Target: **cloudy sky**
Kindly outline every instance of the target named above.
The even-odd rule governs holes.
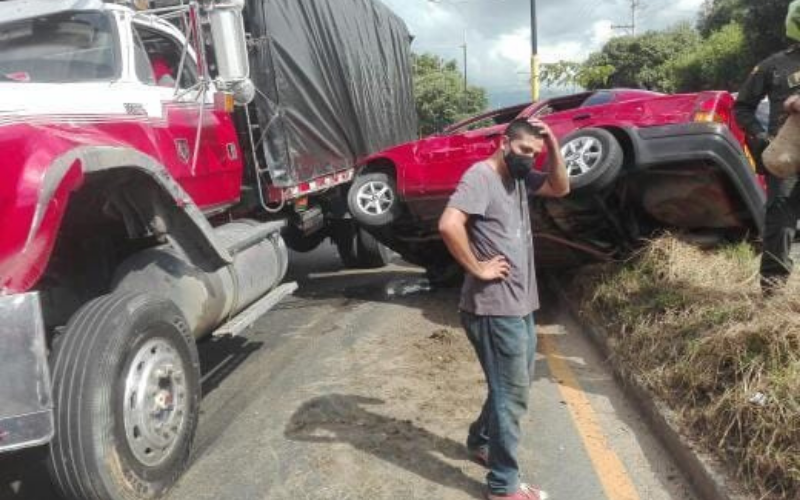
[[[529,89],[530,27],[530,0],[381,0],[405,20],[416,39],[412,46],[416,52],[432,52],[449,59],[457,59],[461,67],[463,41],[466,36],[468,59],[468,82],[488,88],[492,107],[515,103],[526,98]],[[561,59],[579,61],[598,48],[611,37],[622,32],[611,29],[612,24],[630,24],[630,0],[537,0],[539,39],[539,53],[543,62],[553,62]],[[684,20],[694,21],[704,0],[639,0],[640,6],[637,12],[637,32],[649,29],[660,29]]]

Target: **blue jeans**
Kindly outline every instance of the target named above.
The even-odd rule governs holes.
[[[481,363],[488,386],[488,395],[477,420],[470,425],[467,446],[472,449],[487,447],[489,456],[487,482],[491,494],[511,494],[517,491],[520,483],[517,450],[520,438],[520,421],[527,410],[529,390],[533,375],[536,346],[536,338],[533,314],[523,317],[493,316],[479,316],[462,311],[461,316],[462,323]]]

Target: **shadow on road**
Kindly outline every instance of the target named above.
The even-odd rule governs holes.
[[[251,356],[256,353],[264,346],[263,342],[253,341],[245,337],[222,337],[218,338],[211,338],[197,344],[200,361],[202,377],[201,388],[204,397],[216,389],[219,385]]]
[[[456,460],[470,460],[465,447],[449,439],[438,436],[408,421],[400,420],[371,412],[364,407],[383,404],[383,400],[354,395],[331,394],[314,398],[302,404],[292,417],[285,431],[285,436],[290,440],[314,443],[344,443],[408,471],[436,484],[463,491],[474,498],[482,498],[483,485],[465,474],[459,469],[438,458],[437,454]]]

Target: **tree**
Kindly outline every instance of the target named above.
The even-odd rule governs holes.
[[[599,52],[591,54],[585,64],[590,67],[612,66],[615,70],[608,77],[607,83],[590,78],[587,82],[586,88],[593,89],[605,87],[623,87],[659,90],[668,85],[664,64],[680,52],[691,49],[700,44],[701,40],[697,32],[689,24],[681,24],[665,31],[650,31],[634,37],[629,36],[611,39]]]
[[[738,22],[732,22],[718,31],[714,32],[702,43],[690,50],[684,51],[666,63],[663,69],[667,76],[664,90],[681,92],[716,89],[736,90],[749,72],[748,58],[741,55],[748,53],[743,27]]]
[[[791,0],[707,0],[698,22],[698,28],[703,37],[708,37],[714,32],[733,22],[741,24],[744,30],[745,44],[748,49],[742,56],[746,58],[747,66],[753,66],[763,59],[776,52],[787,47],[790,42],[785,36],[784,24],[787,10]]]
[[[747,17],[742,21],[747,44],[751,52],[751,61],[753,65],[772,54],[786,48],[792,43],[785,35],[785,20],[790,0],[742,0],[748,8]]]
[[[591,65],[562,60],[555,63],[542,64],[540,77],[543,84],[547,86],[578,86],[586,88],[590,87],[595,88],[607,86],[610,76],[615,72],[615,68],[610,65]]]
[[[612,39],[582,63],[563,61],[543,66],[543,80],[552,85],[579,85],[587,89],[615,87],[632,87],[669,92],[714,89],[736,90],[755,64],[792,43],[785,37],[785,17],[790,0],[706,0],[695,30],[688,24],[682,24],[664,31],[651,31],[635,37],[626,36]]]
[[[412,54],[414,91],[416,107],[421,135],[428,135],[437,131],[466,117],[481,113],[489,106],[485,89],[469,85],[465,91],[463,76],[454,60],[447,61],[433,54]]]
[[[697,24],[697,28],[703,38],[708,38],[713,33],[734,22],[742,24],[747,15],[747,6],[744,0],[705,0]]]

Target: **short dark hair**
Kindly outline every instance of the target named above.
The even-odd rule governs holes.
[[[533,125],[525,119],[521,118],[517,118],[510,122],[505,130],[505,135],[512,140],[521,138],[524,135],[530,135],[536,138],[543,138],[542,131],[540,128]]]

